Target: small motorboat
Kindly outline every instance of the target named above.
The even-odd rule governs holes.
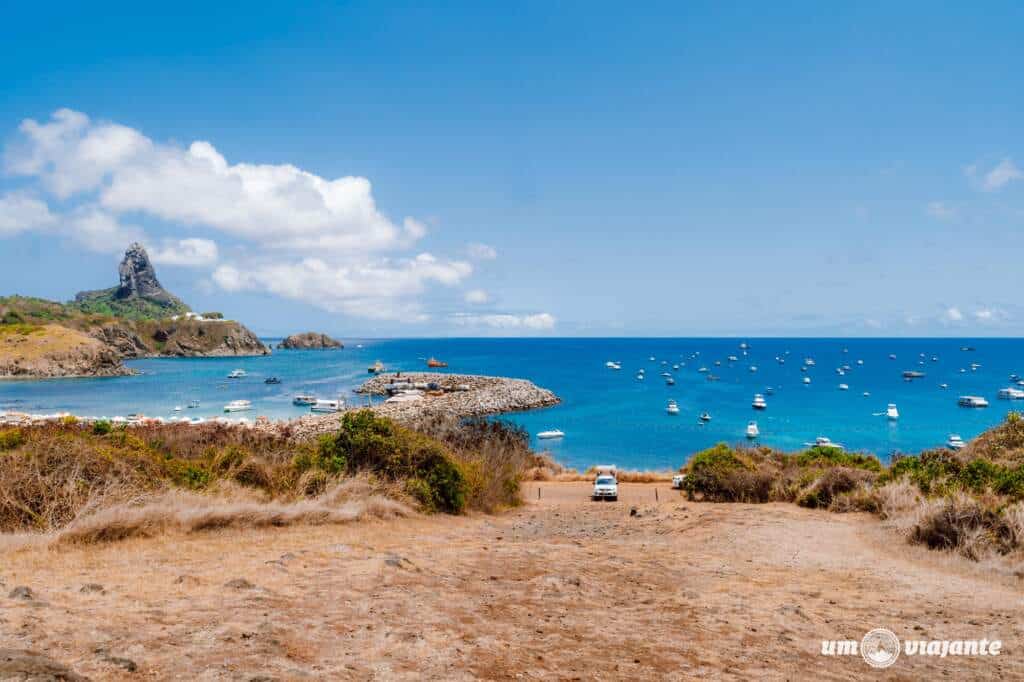
[[[700,373],[706,373],[710,370],[706,367],[702,366],[697,370],[699,374]]]
[[[636,376],[636,380],[640,381],[645,379],[645,374],[642,372],[638,372]]]
[[[958,405],[962,407],[979,408],[988,407],[989,405],[988,401],[983,397],[977,396],[961,396],[958,400]]]
[[[315,396],[308,394],[299,394],[294,397],[292,401],[294,405],[299,406],[309,406],[313,405],[317,402],[317,398]]]
[[[448,366],[447,362],[440,361],[433,357],[432,357],[427,360],[427,368],[447,368]]]
[[[943,383],[939,385],[940,390],[941,389],[948,389],[949,387],[950,386],[946,383]]]
[[[184,409],[179,405],[178,405],[173,408],[173,412],[180,412]]]
[[[888,356],[890,360],[895,360],[897,359],[895,354],[891,354]]]
[[[377,360],[374,364],[367,368],[368,373],[373,374],[377,374],[385,372],[385,367],[381,361]]]
[[[949,449],[956,451],[963,449],[966,445],[962,438],[957,434],[951,434],[948,439],[946,444]]]
[[[705,411],[700,414],[698,418],[700,422],[707,422],[711,421],[712,417],[709,413]]]
[[[747,425],[745,434],[747,439],[753,439],[759,437],[759,431],[758,426],[756,421],[750,421]]]
[[[670,415],[677,415],[680,413],[680,409],[677,404],[675,400],[669,400],[666,408],[666,412]]]
[[[856,362],[857,365],[863,365],[864,363],[865,362],[861,359],[858,359]]]
[[[770,386],[765,388],[765,395],[772,395],[775,393],[775,389]]]
[[[238,379],[247,376],[247,373],[242,369],[233,369],[227,376],[227,378],[232,379]]]
[[[755,394],[752,401],[752,408],[758,410],[762,410],[766,409],[767,405],[764,397],[760,394]]]
[[[727,360],[731,362],[734,362],[738,361],[738,357],[734,355],[731,355],[727,357]]]
[[[269,385],[273,385],[282,384],[281,380],[277,377],[269,377],[264,380],[265,384]]]
[[[563,431],[556,429],[552,430],[548,430],[540,432],[536,435],[538,439],[556,439],[563,438],[565,434]]]
[[[907,380],[911,380],[925,377],[926,376],[924,372],[913,370],[907,370],[902,373],[903,378]]]
[[[804,365],[809,367],[811,366],[815,366],[815,363],[816,364],[814,359],[809,357],[804,359]]]
[[[756,365],[752,365],[748,368],[751,373],[755,373],[758,371],[758,367]]]
[[[802,383],[806,385],[811,383],[811,379],[812,378],[804,376],[802,380]]]
[[[251,401],[245,400],[233,400],[223,407],[224,412],[230,412],[247,411],[252,409],[252,405]]]
[[[676,381],[673,377],[669,376],[670,377],[667,377],[665,381],[666,385],[671,386],[675,385]]]
[[[190,409],[195,409],[199,407],[200,405],[200,401],[198,400],[193,400],[189,402],[188,407]]]
[[[887,405],[886,413],[885,414],[888,420],[895,421],[899,419],[899,413],[895,404],[891,403]]]
[[[847,391],[850,389],[849,388],[848,384],[842,383],[838,385],[838,389],[841,391]]]
[[[998,393],[998,398],[1008,400],[1020,400],[1024,399],[1024,390],[1008,387],[1009,388],[1000,389]]]

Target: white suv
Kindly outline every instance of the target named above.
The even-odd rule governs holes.
[[[672,482],[672,489],[682,489],[685,481],[685,476],[681,474],[673,475]]]
[[[617,501],[618,495],[617,480],[614,476],[602,474],[597,476],[595,480],[592,496],[592,500],[596,501],[605,499],[613,501]]]

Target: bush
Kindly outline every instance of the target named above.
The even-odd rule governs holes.
[[[20,429],[10,429],[6,430],[0,431],[0,451],[12,450],[22,445],[25,440],[24,435]]]
[[[114,429],[110,421],[101,420],[93,423],[91,431],[95,435],[100,435],[100,436],[109,434]]]
[[[698,493],[707,501],[732,502],[765,502],[769,500],[774,477],[767,471],[761,470],[750,461],[728,447],[723,442],[713,447],[699,453],[692,458],[687,467],[687,474],[684,485],[691,499]]]
[[[804,491],[797,501],[800,506],[812,508],[829,508],[840,494],[848,494],[860,488],[866,480],[865,473],[861,470],[845,467],[833,467],[828,469]]]
[[[796,456],[796,464],[800,466],[815,466],[819,465],[830,466],[837,466],[861,469],[878,472],[882,472],[882,465],[876,457],[857,453],[849,453],[839,448],[815,446]]]

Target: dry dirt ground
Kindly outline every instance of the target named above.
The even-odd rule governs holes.
[[[1012,578],[998,578],[969,563],[907,546],[865,515],[837,515],[785,505],[690,504],[663,484],[623,484],[619,503],[591,503],[586,483],[542,483],[525,486],[526,506],[497,516],[439,517],[197,535],[122,542],[102,547],[19,551],[0,558],[0,648],[38,651],[90,679],[284,680],[289,679],[821,679],[1024,679],[1024,652],[1021,648],[1021,586]],[[975,659],[902,657],[884,673],[869,668],[859,657],[822,657],[822,638],[859,639],[873,627],[889,627],[902,638],[997,638],[1004,642],[1001,656]],[[32,591],[29,598],[8,595],[23,585]]]

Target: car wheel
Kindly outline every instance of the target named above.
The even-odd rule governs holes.
[[[611,501],[616,502],[618,498],[616,497],[618,496],[613,496],[609,498],[610,500]]]

